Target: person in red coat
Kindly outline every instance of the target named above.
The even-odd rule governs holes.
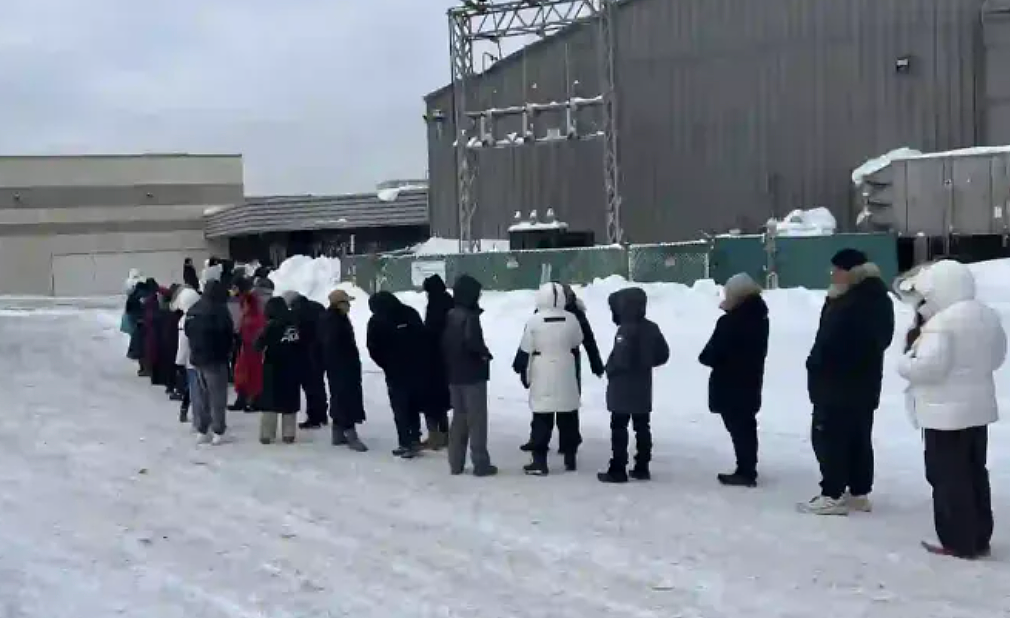
[[[241,345],[235,365],[235,378],[234,383],[237,396],[235,402],[229,409],[236,410],[253,411],[253,407],[261,393],[263,385],[263,353],[255,349],[255,344],[266,325],[266,319],[264,311],[265,302],[272,294],[272,284],[268,279],[262,278],[256,280],[252,288],[239,291],[241,314],[239,330]]]

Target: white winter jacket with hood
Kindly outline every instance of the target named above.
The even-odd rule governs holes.
[[[535,296],[537,312],[527,322],[519,349],[530,356],[526,371],[526,378],[529,385],[529,402],[533,413],[572,412],[580,408],[580,392],[576,370],[576,355],[572,352],[582,344],[583,336],[581,327],[576,317],[564,309],[566,299],[563,287],[556,283],[546,283],[540,287]]]
[[[190,346],[189,341],[184,329],[185,320],[185,315],[196,303],[200,298],[199,293],[189,287],[183,287],[179,292],[171,307],[172,311],[183,311],[184,318],[180,320],[178,325],[179,339],[175,365],[190,368]]]
[[[915,293],[924,301],[917,311],[926,319],[919,337],[898,364],[898,371],[909,383],[906,393],[906,403],[910,416],[918,428],[939,430],[958,430],[991,424],[999,419],[993,374],[1004,362],[1007,352],[1007,337],[998,314],[991,308],[976,299],[975,280],[968,267],[958,262],[944,260],[931,265],[916,276],[913,283]]]

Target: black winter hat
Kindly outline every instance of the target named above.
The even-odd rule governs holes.
[[[862,252],[858,250],[850,248],[844,248],[839,251],[830,259],[833,266],[841,270],[848,271],[868,263],[868,257]]]

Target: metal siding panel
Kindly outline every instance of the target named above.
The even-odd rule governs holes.
[[[1010,233],[1010,154],[999,157],[994,157],[992,161],[992,197],[994,210],[1000,208],[1001,210],[994,212],[995,220],[993,225],[995,233]],[[999,217],[995,216],[998,212]]]
[[[940,158],[912,159],[905,163],[907,171],[907,194],[908,214],[907,233],[911,235],[922,233],[929,235],[943,235],[946,228],[946,206],[949,202],[949,191],[945,184],[948,177],[945,168],[945,160]]]
[[[959,234],[987,234],[992,232],[992,197],[991,184],[992,180],[991,157],[959,157],[951,160],[953,197],[954,201],[952,211],[952,232]]]

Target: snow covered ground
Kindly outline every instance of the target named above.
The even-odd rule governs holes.
[[[719,487],[714,475],[731,467],[730,440],[705,405],[707,373],[695,361],[718,313],[716,287],[702,283],[694,287],[650,285],[651,313],[670,339],[674,357],[658,378],[654,482],[604,487],[594,477],[610,456],[603,382],[590,378],[585,393],[581,471],[531,479],[520,474],[529,419],[524,392],[508,366],[531,307],[531,292],[487,293],[483,320],[496,358],[491,393],[491,454],[504,473],[493,480],[449,476],[443,453],[403,462],[388,455],[395,438],[381,374],[367,363],[365,385],[369,421],[362,432],[373,451],[362,455],[328,446],[325,433],[302,433],[298,446],[259,446],[251,415],[232,414],[233,445],[198,448],[161,391],[136,378],[118,330],[118,304],[0,299],[0,589],[0,617],[9,618],[172,618],[445,617],[656,618],[893,617],[983,618],[1005,616],[1010,604],[1010,431],[1004,423],[993,427],[990,458],[997,524],[993,559],[972,563],[929,556],[917,544],[932,533],[929,488],[923,477],[920,438],[906,420],[892,349],[876,431],[878,475],[875,513],[839,519],[799,515],[793,506],[817,492],[817,474],[809,443],[803,361],[812,339],[823,294],[799,290],[769,292],[773,331],[761,422],[762,486],[754,491]],[[604,352],[614,332],[604,303],[619,281],[603,281],[582,291]],[[983,293],[1010,319],[1009,264],[981,265]],[[998,376],[1004,412],[1010,408],[1010,368]],[[368,309],[360,296],[352,314],[362,337]],[[414,306],[424,306],[421,295],[404,295]]]

